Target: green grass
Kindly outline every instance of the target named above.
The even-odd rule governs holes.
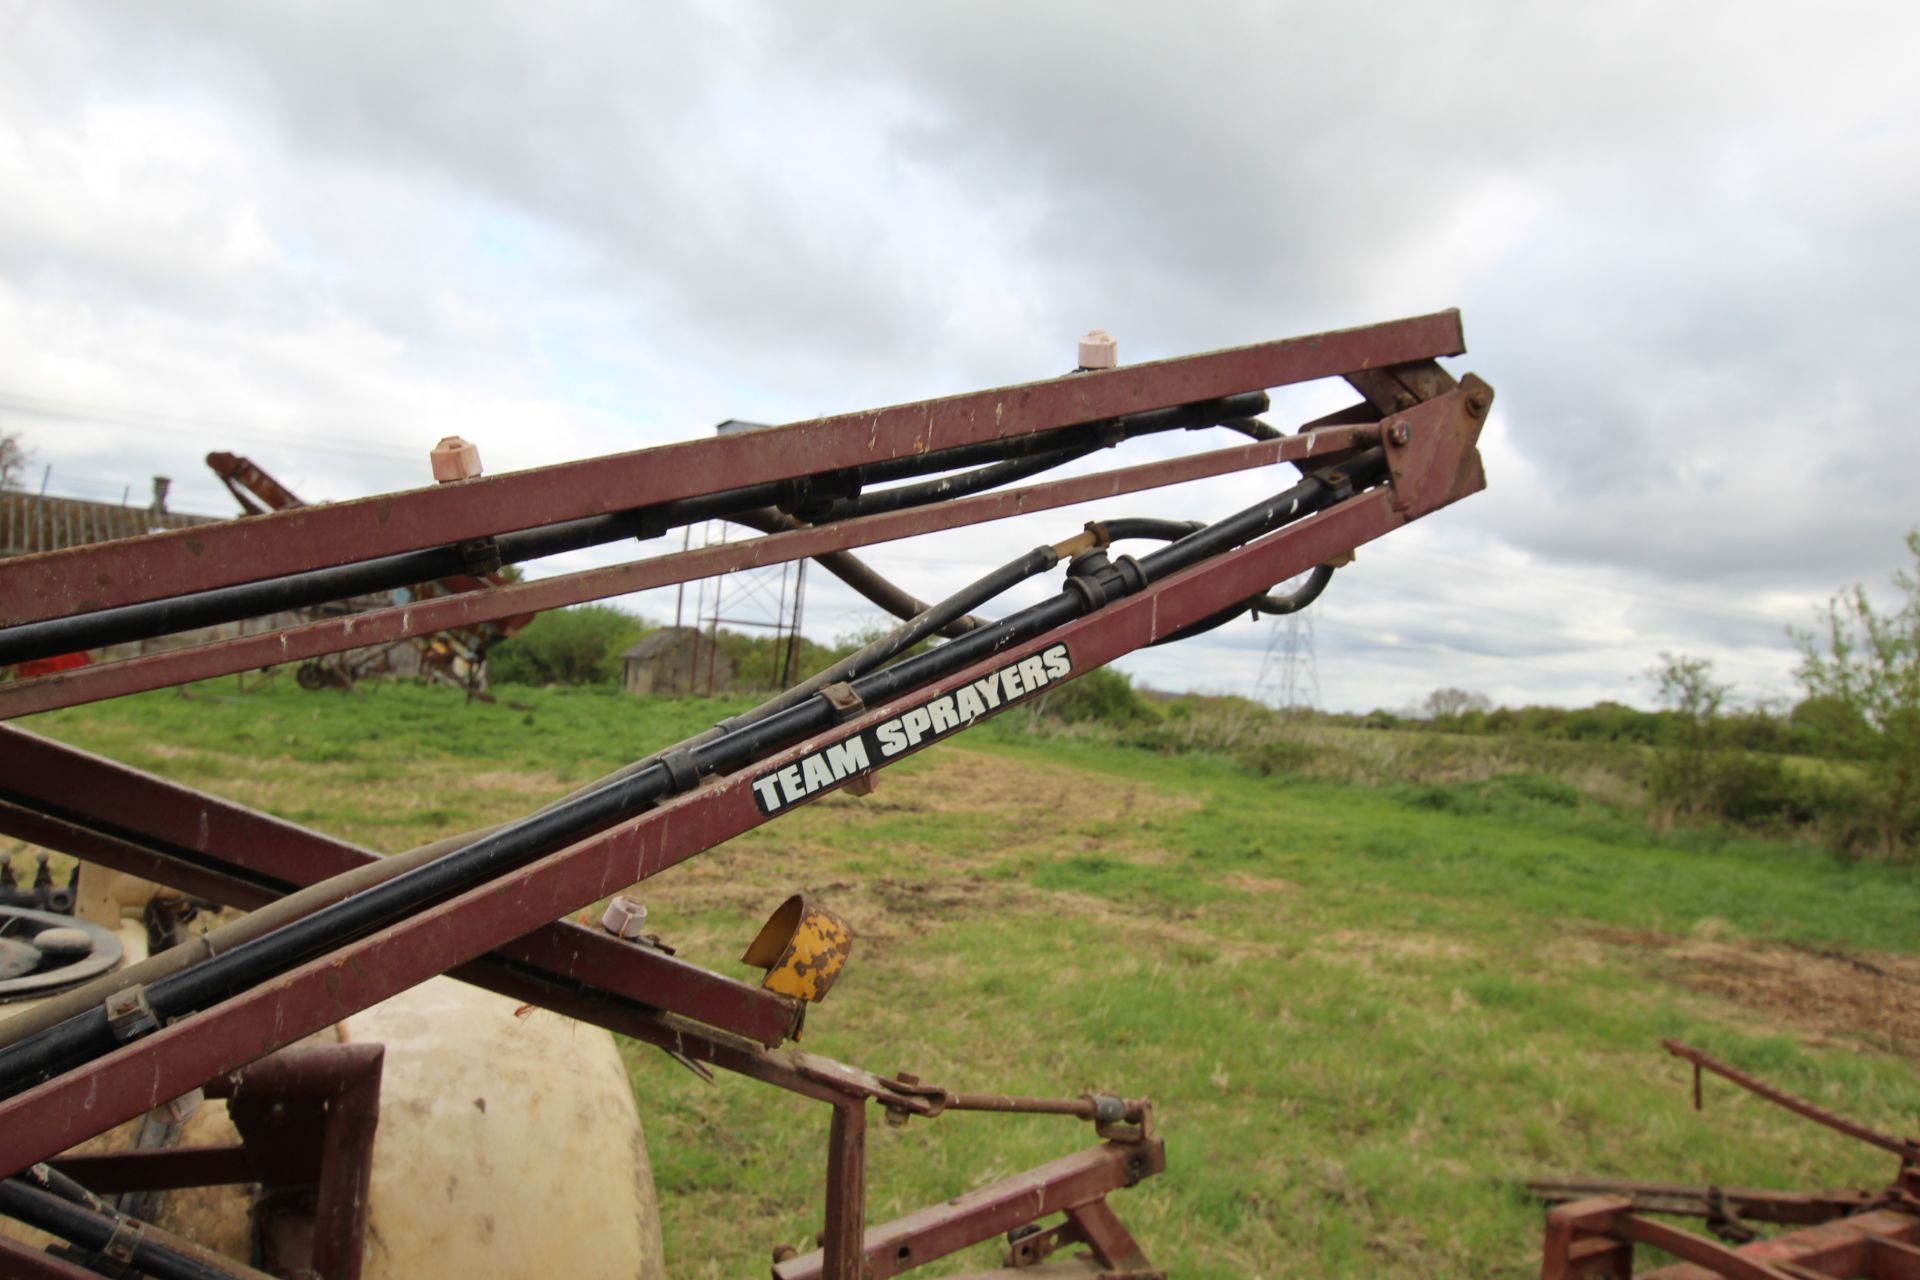
[[[1842,863],[1800,846],[1698,833],[1659,835],[1547,773],[1381,787],[1263,777],[1215,756],[1170,757],[1062,737],[1040,741],[1009,720],[888,770],[872,798],[830,797],[664,874],[645,888],[652,921],[692,961],[745,977],[735,958],[761,917],[793,888],[807,887],[849,918],[860,935],[848,973],[810,1020],[806,1049],[968,1090],[1151,1095],[1169,1148],[1169,1171],[1113,1201],[1159,1265],[1182,1277],[1535,1275],[1541,1212],[1510,1185],[1529,1173],[1576,1173],[1775,1186],[1883,1185],[1892,1162],[1732,1091],[1709,1086],[1709,1115],[1691,1114],[1684,1068],[1658,1048],[1678,1035],[1870,1123],[1909,1133],[1920,1098],[1912,1044],[1882,1026],[1846,1026],[1711,995],[1684,981],[1690,942],[1791,957],[1786,948],[1894,955],[1919,950],[1920,884],[1909,870]],[[636,700],[599,693],[502,690],[503,706],[471,705],[439,690],[394,687],[363,697],[207,686],[33,719],[40,730],[387,849],[509,815],[736,709],[728,704]],[[675,1276],[762,1274],[773,1243],[806,1244],[818,1227],[826,1109],[741,1080],[704,1084],[654,1050],[626,1046],[652,1152]],[[878,1221],[1079,1148],[1092,1136],[1072,1121],[959,1114],[871,1132],[870,1216]],[[981,1249],[952,1266],[990,1263]]]

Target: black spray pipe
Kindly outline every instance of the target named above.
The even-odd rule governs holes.
[[[99,1213],[15,1179],[0,1180],[0,1212],[97,1255],[110,1244],[121,1219],[114,1215]],[[159,1280],[235,1280],[235,1272],[216,1268],[158,1242],[141,1237],[131,1245],[130,1264],[140,1274]]]
[[[838,712],[823,694],[599,786],[574,799],[506,825],[463,847],[148,986],[144,992],[156,1026],[193,1013],[465,889],[508,873],[577,831],[597,829],[694,786],[707,774],[731,773],[838,722]],[[1046,633],[1150,584],[1331,505],[1384,475],[1383,455],[1377,447],[1356,457],[1340,470],[1317,473],[1277,496],[1182,538],[1136,561],[1126,556],[1090,578],[1069,578],[1068,587],[1057,596],[851,682],[852,691],[868,706],[885,703],[1008,648]],[[0,1051],[0,1096],[10,1096],[50,1076],[110,1051],[133,1031],[116,1036],[104,1008],[96,1008]]]
[[[1268,404],[1265,392],[1252,392],[997,442],[932,451],[818,477],[745,486],[708,495],[504,534],[469,548],[456,545],[424,549],[216,589],[0,629],[0,665],[161,636],[393,589],[633,538],[652,539],[676,528],[767,506],[807,513],[831,512],[834,519],[930,503],[1004,484],[1136,436],[1237,419]],[[1025,465],[989,466],[963,477],[858,496],[863,485],[969,465],[986,457],[996,461],[1030,453]]]

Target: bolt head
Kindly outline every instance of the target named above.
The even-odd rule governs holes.
[[[1399,421],[1390,425],[1388,429],[1388,438],[1391,443],[1397,446],[1406,445],[1410,439],[1410,429],[1404,421]]]

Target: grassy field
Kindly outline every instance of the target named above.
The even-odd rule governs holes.
[[[1114,1200],[1159,1264],[1184,1277],[1536,1275],[1541,1210],[1511,1186],[1525,1174],[1576,1173],[1775,1186],[1884,1185],[1891,1160],[1711,1083],[1706,1117],[1690,1113],[1686,1070],[1658,1047],[1678,1035],[1870,1123],[1909,1133],[1920,1104],[1920,880],[1909,870],[1843,865],[1800,847],[1693,833],[1661,834],[1538,773],[1400,787],[1263,777],[1206,754],[1174,757],[1033,734],[1009,722],[977,730],[885,773],[872,797],[830,797],[649,882],[650,922],[690,960],[746,977],[737,955],[765,913],[796,887],[816,892],[859,931],[850,969],[811,1019],[805,1047],[887,1072],[905,1069],[954,1088],[1073,1094],[1090,1089],[1152,1096],[1169,1147],[1169,1172]],[[730,711],[729,704],[640,701],[594,692],[501,690],[514,705],[470,706],[435,689],[391,688],[361,697],[208,686],[35,718],[27,726],[388,851],[511,815]],[[825,1109],[736,1079],[705,1085],[661,1054],[630,1045],[632,1076],[649,1133],[674,1276],[762,1275],[773,1244],[805,1244],[818,1226]],[[882,1219],[1087,1145],[1091,1134],[1067,1121],[960,1115],[872,1133],[871,1215]]]

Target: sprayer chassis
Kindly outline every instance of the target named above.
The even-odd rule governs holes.
[[[789,530],[741,542],[410,604],[0,685],[0,719],[766,564],[1281,463],[1319,470],[1376,447],[1386,455],[1386,482],[879,705],[844,705],[835,725],[541,856],[0,1102],[0,1173],[19,1171],[443,972],[832,1106],[822,1251],[777,1264],[779,1277],[886,1277],[1061,1211],[1064,1223],[1014,1242],[1012,1264],[1035,1265],[1063,1243],[1086,1244],[1101,1275],[1157,1275],[1103,1200],[1107,1192],[1159,1171],[1165,1159],[1144,1100],[1034,1100],[959,1094],[904,1077],[889,1079],[780,1045],[801,1028],[801,1004],[569,921],[577,911],[833,789],[871,787],[873,773],[932,743],[930,737],[767,812],[764,780],[809,755],[895,720],[906,710],[1029,661],[1064,665],[1067,680],[1206,619],[1483,487],[1476,444],[1492,391],[1470,375],[1459,384],[1433,361],[1464,350],[1457,312],[1034,383],[354,501],[0,563],[0,629],[181,597],[358,561],[456,545],[484,560],[489,540],[536,526],[670,506],[751,484],[823,485],[852,467],[967,446],[991,449],[1026,436],[1320,378],[1345,377],[1364,401],[1277,439]],[[0,831],[237,908],[252,908],[375,859],[374,853],[11,727],[0,726]],[[864,1226],[864,1131],[869,1100],[897,1120],[954,1109],[1053,1110],[1093,1120],[1103,1141],[1089,1151],[883,1227]]]

